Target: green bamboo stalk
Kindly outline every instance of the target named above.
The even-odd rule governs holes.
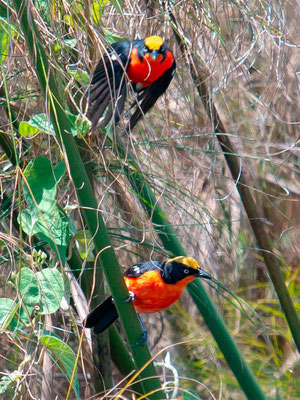
[[[114,324],[109,327],[109,337],[111,350],[111,354],[114,364],[118,366],[119,371],[125,376],[129,374],[136,369],[133,361],[128,352],[126,346],[122,340]]]
[[[140,324],[132,304],[123,302],[128,298],[128,292],[123,279],[118,261],[109,239],[107,231],[100,212],[91,186],[70,128],[69,123],[64,111],[62,98],[57,88],[54,72],[49,63],[39,34],[33,19],[27,19],[31,14],[26,1],[22,0],[14,0],[13,4],[20,21],[21,25],[36,72],[45,98],[49,100],[50,115],[57,137],[64,146],[70,171],[81,207],[83,215],[89,230],[93,236],[96,250],[105,274],[128,341],[130,345],[137,343],[143,334]],[[143,381],[144,393],[158,390],[150,397],[154,399],[160,399],[164,398],[154,365],[150,363],[140,374],[140,378],[148,378]],[[133,358],[137,369],[141,368],[152,359],[147,346],[140,345],[131,347]],[[100,270],[95,270],[96,290],[99,296],[98,288],[102,285]]]
[[[233,179],[236,183],[237,189],[246,212],[261,254],[263,258],[271,280],[273,284],[294,340],[294,341],[300,353],[300,320],[286,286],[282,271],[286,266],[283,255],[274,254],[272,244],[268,234],[265,228],[265,217],[259,213],[260,208],[259,201],[253,190],[251,193],[251,184],[245,167],[246,161],[243,161],[243,167],[239,160],[240,158],[235,148],[226,132],[225,128],[215,106],[211,101],[210,93],[206,83],[209,79],[210,75],[203,61],[200,64],[198,60],[188,48],[184,34],[180,32],[176,20],[169,10],[169,14],[171,18],[173,31],[181,50],[186,57],[193,81],[206,112],[213,124],[216,136]]]
[[[18,159],[16,149],[16,145],[14,139],[14,137],[10,138],[9,135],[3,132],[0,132],[0,145],[13,165],[16,166],[18,162]],[[10,105],[5,76],[3,66],[0,58],[3,87],[0,87],[0,97],[6,98],[6,107],[7,115],[9,119],[11,128],[13,131],[13,125],[12,121],[15,121],[15,116],[12,111]]]
[[[206,324],[210,330],[213,336],[242,389],[249,400],[264,400],[265,396],[257,381],[257,380],[232,337],[222,317],[215,307],[212,301],[206,291],[200,279],[188,285],[187,288],[194,301]],[[120,140],[118,140],[118,151],[120,156],[126,158],[126,162],[124,166],[124,171],[133,189],[147,213],[165,249],[174,256],[187,256],[187,255],[179,240],[173,227],[168,220],[156,199],[151,187],[135,162],[133,154],[127,149],[125,150]]]
[[[131,375],[135,369],[135,365],[133,360],[130,356],[127,350],[126,346],[122,340],[115,326],[111,325],[109,328],[109,339],[110,343],[111,355],[112,360],[119,370],[124,376]],[[142,393],[143,391],[142,382],[138,381],[131,384],[129,389],[136,393]]]

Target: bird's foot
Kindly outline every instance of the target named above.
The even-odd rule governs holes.
[[[135,299],[135,294],[131,291],[129,291],[129,297],[123,301],[124,303],[133,302]]]
[[[141,338],[135,343],[130,346],[133,347],[134,347],[142,345],[147,345],[147,340],[148,336],[147,331],[143,331],[143,334]]]

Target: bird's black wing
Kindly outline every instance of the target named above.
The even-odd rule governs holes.
[[[163,263],[162,263],[158,261],[148,261],[137,264],[136,264],[127,269],[125,273],[124,272],[124,276],[132,278],[136,278],[151,270],[161,270],[162,268]]]
[[[107,111],[101,125],[105,127],[113,116],[117,122],[123,110],[126,97],[126,79],[125,72],[129,60],[129,56],[131,52],[131,48],[134,42],[124,41],[120,41],[112,45],[102,57],[97,66],[92,79],[89,95],[89,101],[90,107],[89,116],[93,127],[96,126],[99,120],[103,115],[107,108]]]
[[[138,95],[138,102],[137,109],[131,117],[127,129],[127,133],[131,131],[135,126],[141,117],[146,114],[149,109],[153,107],[157,100],[167,89],[174,75],[176,67],[175,59],[171,66],[164,74],[148,87],[142,90]]]
[[[89,313],[85,320],[84,325],[88,328],[94,328],[95,334],[103,332],[105,330],[118,319],[118,314],[115,305],[114,305],[112,297],[109,297],[102,303]]]

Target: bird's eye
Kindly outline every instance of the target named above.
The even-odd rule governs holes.
[[[184,269],[184,273],[187,274],[189,273],[189,269]]]

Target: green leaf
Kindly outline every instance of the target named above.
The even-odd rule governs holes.
[[[41,310],[38,312],[41,314],[51,314],[57,311],[64,295],[64,283],[61,274],[58,270],[50,268],[45,269],[36,274],[39,285],[41,300]]]
[[[49,26],[51,23],[51,10],[50,5],[51,3],[47,0],[35,0],[35,2],[34,4],[37,10],[41,16],[43,21],[45,21]]]
[[[56,52],[60,51],[61,49],[65,49],[67,50],[71,48],[71,49],[76,48],[77,43],[77,39],[73,38],[69,38],[61,40],[60,41],[54,44],[53,49]]]
[[[25,136],[31,136],[35,135],[40,132],[43,132],[50,135],[55,135],[55,131],[52,125],[47,116],[47,114],[41,113],[42,114],[37,114],[27,121],[22,121],[19,126],[19,131],[20,135]]]
[[[28,312],[30,314],[34,306],[38,305],[40,307],[39,314],[51,314],[57,311],[60,306],[62,300],[65,296],[68,302],[70,295],[70,291],[68,281],[65,282],[61,274],[58,270],[51,268],[46,268],[41,271],[34,273],[30,268],[25,267],[20,270],[19,288],[22,299],[22,303],[26,305],[28,313],[25,310],[21,309],[20,316],[25,323],[29,322]]]
[[[32,306],[27,306],[26,304],[26,310],[25,308],[23,304],[19,312],[19,319],[17,319],[17,322],[16,327],[19,328],[23,328],[24,324],[25,324],[28,326],[32,320],[31,316],[34,309]]]
[[[121,41],[126,39],[112,32],[105,28],[103,30],[104,32],[106,41],[110,44],[117,43],[115,42]]]
[[[22,121],[19,126],[19,131],[20,135],[25,136],[33,136],[39,133],[43,132],[47,134],[55,136],[55,132],[54,128],[52,124],[49,120],[47,114],[41,113],[42,114],[37,114],[27,121]],[[87,134],[90,128],[88,121],[77,115],[74,115],[68,112],[66,112],[67,117],[71,123],[71,129],[73,136],[77,136],[78,131],[83,135]],[[89,82],[89,78],[87,78],[87,83]]]
[[[23,191],[28,208],[22,211],[19,218],[22,224],[22,229],[30,236],[37,235],[48,243],[53,250],[59,255],[63,264],[65,263],[66,251],[69,238],[68,217],[56,202],[57,184],[63,175],[65,170],[64,162],[59,163],[54,171],[50,162],[46,157],[37,157],[34,161],[29,163],[24,172],[25,177],[28,181],[23,186]]]
[[[74,237],[76,246],[81,258],[86,261],[91,262],[95,260],[95,257],[93,253],[94,247],[95,247],[90,233],[89,231],[83,231],[83,230],[77,232]]]
[[[122,11],[123,5],[124,5],[122,0],[110,0],[110,2],[115,8],[119,13],[121,15],[122,15]]]
[[[87,86],[88,85],[90,81],[90,77],[87,71],[83,70],[79,68],[72,68],[72,67],[68,69],[69,74],[73,77],[75,77],[75,80],[83,86]]]
[[[56,335],[51,332],[44,331],[42,336],[40,337],[40,341],[46,348],[48,350],[53,354],[58,364],[62,369],[69,383],[70,383],[75,363],[76,363],[76,355],[72,349],[66,344]],[[77,370],[76,370],[73,381],[72,386],[75,393],[77,399],[80,399],[79,392],[79,386]]]
[[[8,325],[13,324],[11,325],[15,327],[17,323],[17,320],[15,316],[16,310],[18,306],[18,305],[13,299],[7,298],[0,298],[0,329],[6,329]]]
[[[7,376],[3,376],[0,381],[0,394],[2,394],[7,393],[5,394],[12,397],[9,398],[14,398],[15,393],[15,389],[16,381],[20,379],[21,379],[22,375],[17,369]]]
[[[40,304],[40,299],[41,301],[38,283],[37,279],[34,273],[31,269],[25,267],[23,268],[22,268],[20,272],[21,276],[20,277],[19,288],[22,299],[27,306],[33,307]]]
[[[0,51],[1,61],[3,62],[6,58],[9,52],[9,35],[1,29],[0,32]]]
[[[40,129],[33,125],[32,125],[30,121],[21,121],[19,125],[19,132],[21,136],[33,136],[40,132]]]
[[[54,174],[56,181],[56,183],[60,183],[59,182],[65,173],[65,165],[64,161],[62,161],[58,163],[54,170]]]
[[[5,60],[9,53],[9,47],[10,41],[13,35],[14,35],[14,31],[7,22],[5,18],[1,18],[0,21],[0,51],[1,63]]]
[[[202,400],[201,396],[200,398],[197,392],[193,390],[189,389],[189,390],[184,391],[182,396],[184,400]]]
[[[96,24],[99,24],[101,18],[103,14],[105,5],[107,4],[109,0],[95,0],[94,2],[93,0],[91,7],[92,13],[92,17]]]
[[[17,328],[23,327],[23,323],[28,324],[30,321],[30,316],[34,308],[27,306],[27,313],[22,306],[20,310],[20,303],[13,300],[9,298],[0,298],[0,329],[4,330],[9,326],[13,330]],[[18,312],[20,319],[16,315]]]
[[[65,15],[63,19],[63,22],[68,25],[74,28],[75,24],[74,25],[74,20],[71,15]]]
[[[6,32],[6,33],[12,37],[15,35],[21,36],[23,39],[22,33],[20,30],[20,25],[18,24],[14,24],[10,18],[8,20],[7,17],[7,9],[4,15],[3,15],[0,10],[0,24],[1,30]]]
[[[67,38],[63,40],[63,42],[65,45],[65,46],[74,49],[72,48],[76,48],[77,42],[78,42],[76,38]]]
[[[2,17],[6,17],[8,14],[8,7],[7,9],[8,4],[5,5],[6,1],[7,0],[3,0],[0,4],[0,16]]]
[[[82,136],[86,136],[90,130],[91,126],[91,122],[79,115],[75,115],[69,112],[67,114],[70,123],[71,129],[73,136],[77,136],[78,134]]]

